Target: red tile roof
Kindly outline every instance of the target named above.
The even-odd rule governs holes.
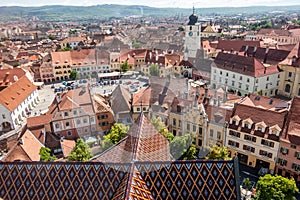
[[[151,87],[149,86],[145,88],[144,88],[138,92],[134,94],[132,104],[132,106],[140,106],[141,104],[146,106],[150,104],[151,96]]]
[[[19,80],[8,87],[4,89],[0,92],[0,103],[8,109],[8,110],[13,111],[31,94],[37,89],[35,85],[25,76],[24,76],[19,79]]]
[[[281,138],[285,140],[289,141],[294,144],[299,145],[300,145],[300,103],[300,98],[298,97],[294,97],[292,101],[292,103],[289,112],[287,116],[286,125],[285,127]]]
[[[300,55],[300,42],[298,42],[294,47],[286,58],[286,59],[279,63],[280,64],[285,65],[296,66],[300,67],[300,63],[296,63],[299,65],[295,65],[295,63],[293,63],[293,58],[296,58],[296,61],[299,61]]]
[[[24,76],[26,75],[24,74],[26,74],[24,70],[20,68],[15,68],[11,69],[1,69],[0,72],[0,86],[7,86],[11,83],[13,83],[15,82],[15,78],[19,79]]]
[[[260,42],[258,41],[252,41],[236,40],[219,40],[218,42],[217,49],[228,51],[234,51],[238,52],[242,47],[243,46],[255,46],[259,47],[260,46]]]
[[[95,161],[106,162],[119,163],[123,163],[135,161],[170,161],[171,159],[170,151],[169,147],[169,143],[163,135],[159,133],[146,116],[142,112],[135,124],[131,127],[126,136],[126,137],[117,144],[100,155]]]
[[[234,54],[224,53],[220,52],[217,56],[214,62],[218,68],[227,70],[246,75],[250,76],[255,77],[263,76],[269,74],[278,73],[279,71],[276,65],[265,67],[258,59],[251,57],[247,57]]]
[[[267,29],[263,28],[259,30],[257,34],[258,35],[264,35],[269,36],[267,35],[278,36],[290,36],[291,34],[289,30],[275,29]]]
[[[52,116],[53,115],[47,114],[46,115],[42,115],[34,117],[31,117],[27,118],[27,127],[30,127],[28,128],[32,127],[39,126],[43,125],[48,124],[51,122]]]
[[[29,161],[40,161],[40,157],[39,152],[41,147],[45,147],[44,146],[29,130],[26,130],[24,134],[20,137],[20,142],[17,143],[15,147],[11,149],[11,150],[7,155],[4,160],[5,161],[12,161],[16,160]]]

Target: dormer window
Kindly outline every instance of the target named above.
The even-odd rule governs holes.
[[[262,122],[256,123],[255,128],[255,130],[262,132],[265,132],[265,130],[267,126],[263,121]]]
[[[274,135],[279,136],[281,131],[281,129],[277,124],[269,128],[269,134],[273,134]]]
[[[233,116],[230,120],[230,124],[237,125],[238,125],[240,120],[241,120],[239,116],[237,115]]]
[[[249,117],[248,119],[244,120],[243,119],[243,124],[241,125],[245,128],[251,129],[253,122]]]

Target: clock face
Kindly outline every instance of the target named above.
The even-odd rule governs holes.
[[[189,36],[192,36],[193,34],[193,32],[189,32]]]

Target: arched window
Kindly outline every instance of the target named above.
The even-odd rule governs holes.
[[[291,86],[289,85],[291,84],[286,84],[285,87],[285,92],[290,93]]]

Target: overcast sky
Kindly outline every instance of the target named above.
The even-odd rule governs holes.
[[[263,5],[270,6],[293,5],[300,5],[300,0],[197,0],[193,1],[185,0],[107,0],[48,0],[0,0],[0,6],[31,6],[54,5],[66,5],[87,6],[105,4],[113,4],[136,5],[143,5],[155,7],[172,7],[191,8],[194,4],[196,8],[213,7],[220,7],[231,6],[235,7],[248,6]]]

